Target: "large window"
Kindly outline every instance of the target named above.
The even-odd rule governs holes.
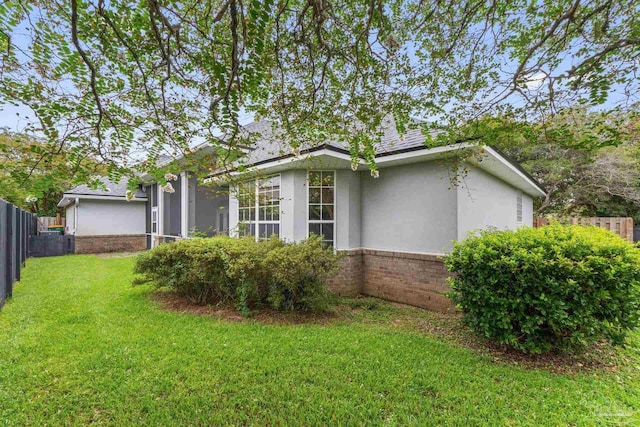
[[[255,181],[250,181],[239,184],[238,189],[238,205],[239,235],[240,237],[255,236],[256,202],[255,192],[256,188]]]
[[[275,175],[258,181],[257,191],[258,193],[258,236],[260,240],[265,240],[270,238],[271,236],[280,234],[280,175]]]
[[[308,233],[321,236],[323,241],[332,246],[334,245],[335,225],[335,171],[308,171]]]
[[[255,181],[250,181],[240,184],[238,188],[238,208],[239,234],[241,237],[250,236],[256,236],[256,239],[265,240],[270,238],[271,236],[280,234],[280,175],[274,175]]]

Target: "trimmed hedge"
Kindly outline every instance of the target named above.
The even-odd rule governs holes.
[[[247,315],[255,308],[266,306],[279,310],[327,311],[330,300],[326,281],[338,270],[340,257],[322,243],[319,238],[313,237],[300,243],[285,243],[276,238],[258,242],[251,238],[234,239],[226,237],[197,238],[161,245],[139,256],[133,271],[143,276],[141,282],[149,282],[158,287],[168,287],[200,305],[224,302],[233,302],[240,312]]]
[[[451,297],[463,312],[465,321],[477,332],[501,344],[505,344],[524,352],[537,353],[552,350],[566,351],[583,347],[595,341],[605,338],[616,344],[623,344],[627,331],[637,326],[640,306],[640,250],[613,233],[600,228],[579,226],[563,226],[557,224],[539,228],[521,228],[516,231],[484,231],[470,236],[464,241],[455,244],[452,253],[445,258],[446,267],[455,275],[448,280],[452,288]]]

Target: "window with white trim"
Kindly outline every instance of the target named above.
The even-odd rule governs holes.
[[[255,181],[246,181],[238,185],[238,192],[237,196],[238,202],[238,232],[240,237],[255,236],[255,216],[256,200],[255,196],[256,186]]]
[[[308,235],[314,234],[322,237],[322,241],[334,247],[335,237],[335,171],[308,171]]]
[[[280,234],[280,175],[278,174],[255,180],[249,181],[239,184],[238,189],[238,228],[240,237],[255,236],[257,240],[268,240],[271,236]]]
[[[156,233],[158,232],[157,228],[158,222],[158,207],[156,206],[157,207],[152,207],[151,212],[151,232],[155,234]]]
[[[516,212],[517,220],[516,218],[517,225],[521,225],[523,220],[523,195],[521,191],[517,191],[517,201]]]
[[[280,175],[271,175],[273,176],[258,180],[257,192],[258,226],[258,238],[261,240],[268,240],[271,236],[280,234]]]

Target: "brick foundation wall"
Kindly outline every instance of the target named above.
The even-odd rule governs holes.
[[[449,298],[444,295],[450,289],[445,280],[449,275],[443,262],[437,255],[374,250],[368,249],[357,249],[348,252],[343,262],[343,267],[330,284],[329,289],[341,295],[354,295],[360,293],[431,310],[443,312],[453,310],[453,306]]]
[[[453,306],[449,298],[443,294],[451,289],[445,281],[449,274],[442,260],[436,255],[371,250],[365,249],[363,253],[363,270],[362,293],[368,295],[442,312],[452,310]]]
[[[343,251],[342,267],[335,276],[329,283],[329,290],[332,292],[342,296],[355,296],[361,293],[362,287],[362,267],[363,265],[362,250],[356,249],[357,250]]]
[[[79,236],[75,236],[75,254],[90,254],[116,252],[134,252],[146,250],[146,236],[142,234],[140,235],[101,235]]]

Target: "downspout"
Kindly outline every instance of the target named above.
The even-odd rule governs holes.
[[[74,219],[74,224],[73,235],[77,235],[76,234],[78,228],[79,212],[78,214],[79,206],[79,202],[80,198],[76,196],[75,200]]]
[[[181,236],[186,239],[189,235],[189,204],[188,181],[188,174],[185,172],[181,172],[181,190],[180,194],[181,198]]]
[[[156,184],[157,186],[157,194],[158,198],[157,203],[158,216],[157,235],[164,235],[164,193],[161,188],[160,184]]]

